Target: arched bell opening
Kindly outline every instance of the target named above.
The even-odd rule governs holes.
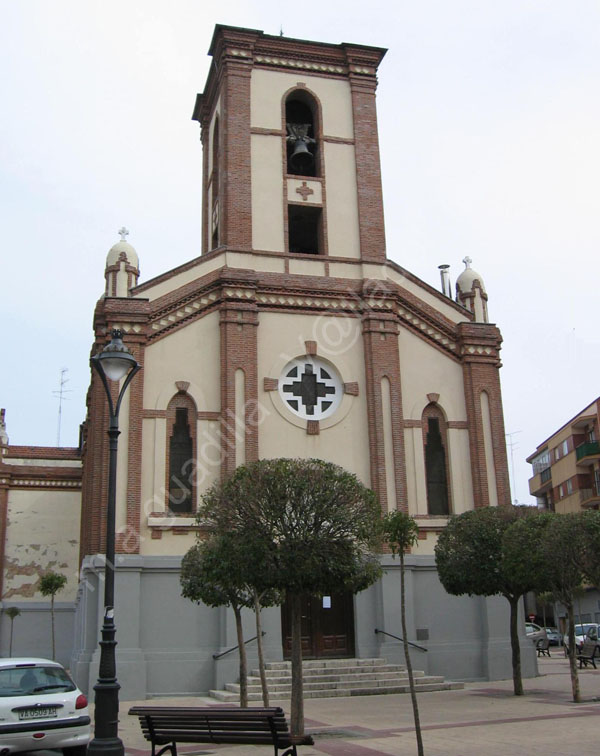
[[[294,91],[288,95],[285,105],[286,137],[286,164],[288,174],[303,176],[315,177],[320,175],[318,150],[319,146],[317,120],[317,105],[314,99],[308,92],[300,89]]]

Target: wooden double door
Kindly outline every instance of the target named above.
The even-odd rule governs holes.
[[[302,596],[302,650],[303,658],[320,658],[353,657],[355,652],[353,597],[351,593],[342,593],[324,597]],[[291,609],[287,601],[282,607],[282,633],[284,658],[291,658]]]

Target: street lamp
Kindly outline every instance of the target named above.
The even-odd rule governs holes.
[[[119,432],[118,417],[122,399],[135,374],[139,371],[140,367],[127,347],[123,344],[121,331],[113,328],[110,343],[98,354],[92,357],[90,362],[101,378],[108,399],[109,411],[109,471],[106,525],[105,579],[104,592],[104,616],[101,630],[99,676],[95,687],[95,714],[94,737],[88,745],[88,756],[124,756],[124,746],[118,735],[118,692],[120,688],[116,678],[114,602],[115,523],[117,450]],[[119,381],[124,378],[117,400],[114,405],[109,381]]]

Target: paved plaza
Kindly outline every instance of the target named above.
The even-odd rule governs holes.
[[[583,703],[573,704],[568,664],[561,651],[553,650],[551,658],[539,659],[540,677],[524,680],[525,696],[516,698],[512,693],[512,681],[467,684],[464,690],[420,693],[419,700],[425,756],[509,756],[513,754],[536,756],[595,756],[599,753],[600,706],[600,669],[586,668],[579,672]],[[314,734],[315,746],[298,748],[299,756],[317,756],[323,754],[334,756],[401,756],[417,754],[411,703],[409,695],[387,695],[305,700],[306,731]],[[137,718],[126,715],[132,702],[121,702],[120,735],[125,745],[126,756],[147,756],[150,746],[142,737]],[[181,756],[199,756],[213,754],[220,756],[257,756],[274,753],[270,746],[217,746],[183,745],[177,748]],[[152,699],[146,704],[183,705],[220,705],[211,699],[203,698]],[[289,714],[289,701],[272,701],[271,705],[281,705]]]

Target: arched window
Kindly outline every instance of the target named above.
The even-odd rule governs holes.
[[[286,146],[286,173],[291,176],[314,177],[321,176],[319,113],[318,104],[314,97],[303,88],[292,90],[287,96],[285,102]],[[319,205],[301,202],[298,194],[294,194],[288,201],[287,213],[288,225],[288,249],[290,253],[307,254],[322,254],[324,249],[323,216],[323,208]]]
[[[425,409],[422,417],[428,513],[432,515],[448,515],[450,511],[450,501],[448,479],[447,430],[445,418],[440,408],[432,402]]]
[[[180,392],[173,397],[167,408],[167,509],[173,513],[190,513],[194,511],[195,496],[194,479],[197,411],[193,400],[185,392]]]
[[[212,141],[212,164],[211,187],[212,206],[211,211],[211,227],[212,231],[211,240],[213,250],[219,243],[219,148],[219,120],[217,116],[215,120]]]
[[[314,177],[320,175],[319,164],[319,138],[317,122],[317,105],[313,97],[308,92],[298,89],[291,92],[286,99],[285,108],[287,155],[287,170],[289,174]]]

